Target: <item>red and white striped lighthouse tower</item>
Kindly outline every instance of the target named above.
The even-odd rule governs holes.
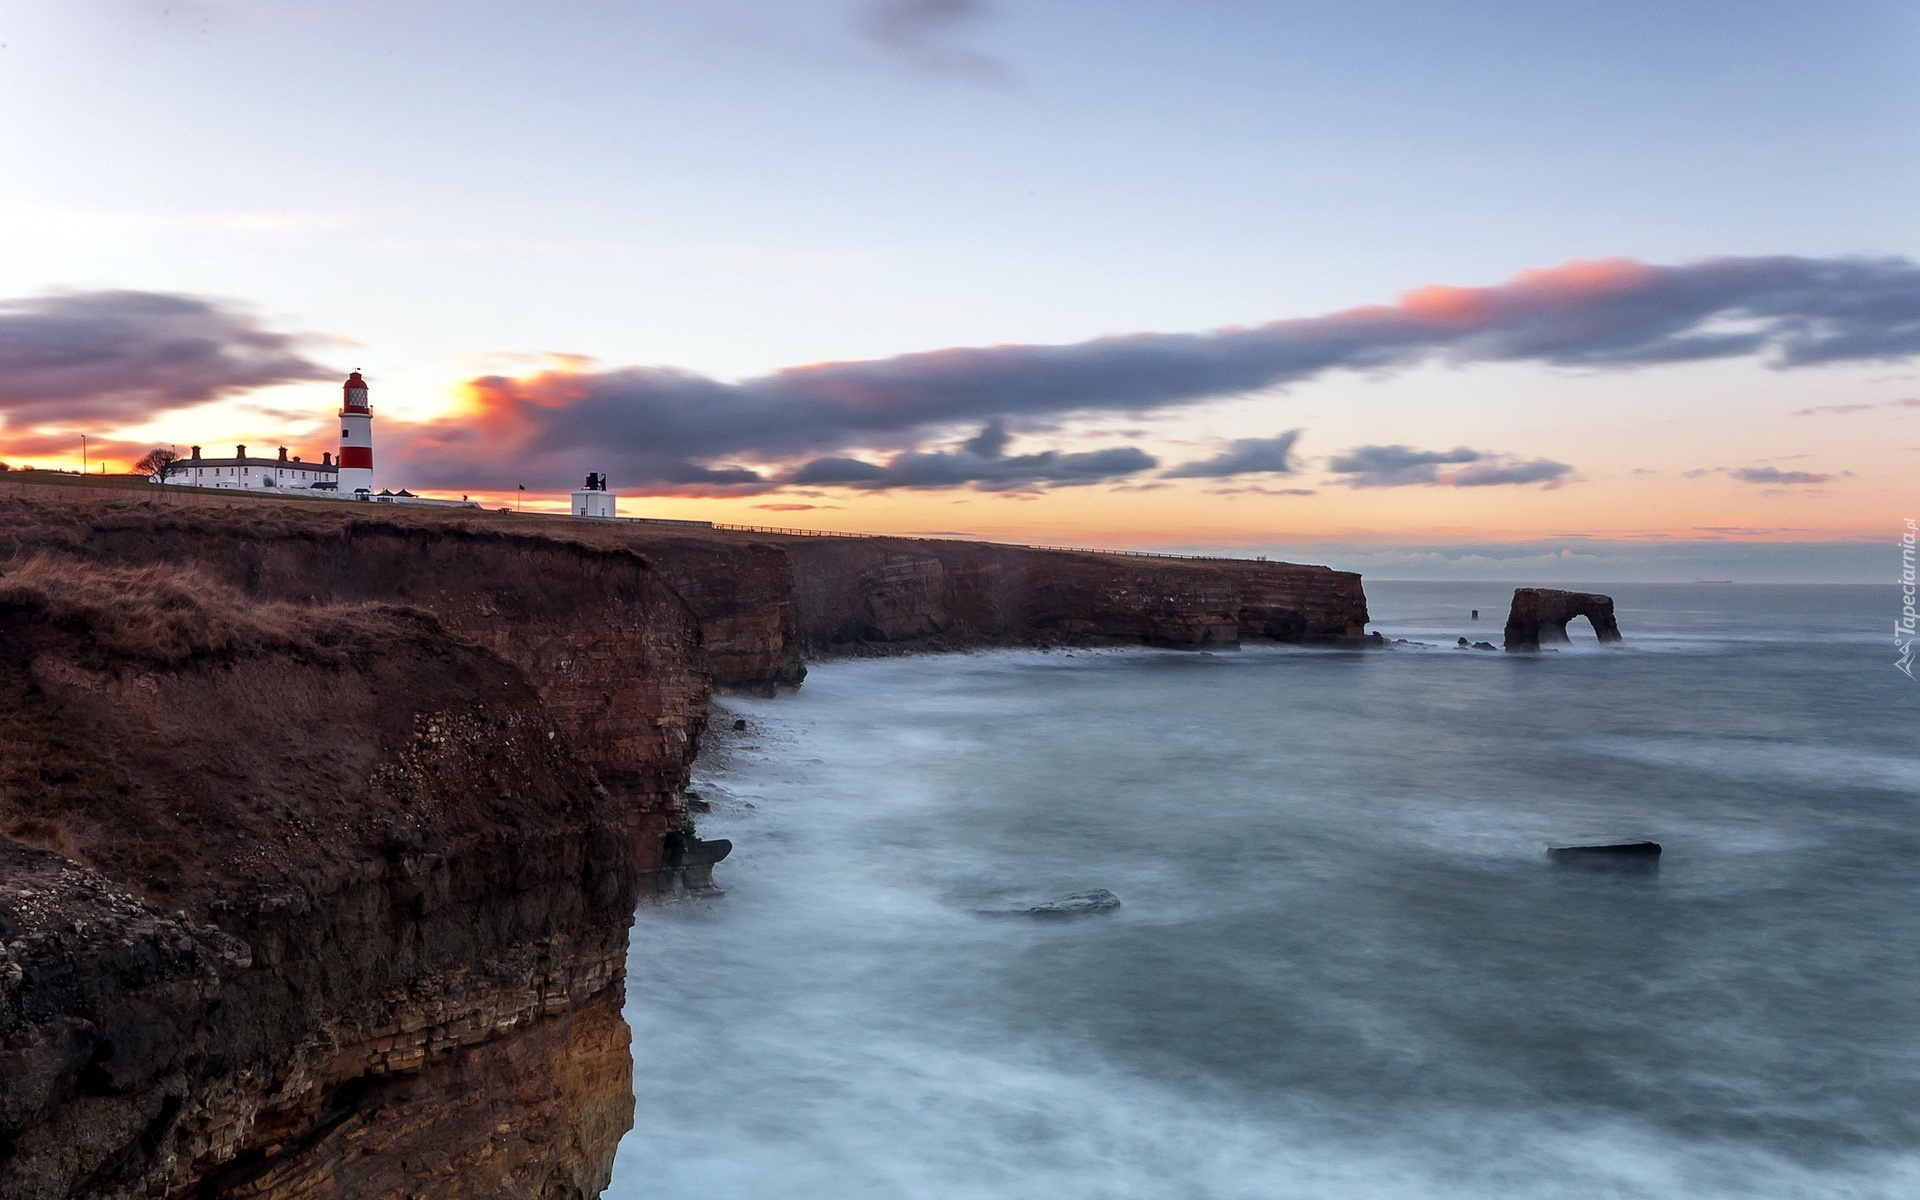
[[[340,415],[342,430],[339,456],[338,491],[343,496],[372,495],[374,486],[372,436],[372,416],[368,402],[368,386],[357,369],[350,374],[344,385],[344,404]]]

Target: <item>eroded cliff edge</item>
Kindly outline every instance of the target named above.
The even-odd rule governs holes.
[[[1368,619],[1358,576],[1291,564],[1159,559],[912,539],[819,538],[236,497],[26,487],[0,496],[0,711],[10,764],[0,792],[0,1195],[33,1196],[588,1196],[600,1190],[631,1111],[627,1030],[619,1015],[627,931],[635,904],[707,885],[713,853],[689,821],[682,794],[714,684],[763,688],[799,682],[808,656],[1008,645],[1123,643],[1199,647],[1256,639],[1353,642]]]
[[[1317,566],[1237,560],[1133,556],[935,540],[823,537],[786,539],[783,547],[792,564],[800,638],[810,654],[905,648],[1111,643],[1188,648],[1237,646],[1247,639],[1293,642],[1350,642],[1360,638],[1369,619],[1359,575]]]
[[[41,557],[0,575],[0,823],[0,1196],[583,1196],[597,1194],[631,1113],[627,1030],[620,1016],[627,934],[640,883],[623,808],[572,750],[523,673],[414,609],[265,604],[174,567],[112,568]]]

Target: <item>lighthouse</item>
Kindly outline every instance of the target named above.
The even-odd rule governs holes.
[[[344,402],[340,415],[342,431],[338,464],[338,491],[340,495],[350,497],[371,497],[374,486],[372,435],[372,416],[368,402],[368,385],[356,369],[344,383]]]

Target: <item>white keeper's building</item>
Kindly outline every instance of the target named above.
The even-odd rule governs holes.
[[[248,489],[275,488],[337,492],[339,470],[330,453],[324,453],[319,463],[309,463],[296,456],[290,458],[286,447],[278,447],[278,458],[256,458],[247,456],[247,446],[237,445],[235,456],[230,458],[203,458],[200,446],[193,446],[189,457],[175,460],[165,470],[161,482],[190,487]]]

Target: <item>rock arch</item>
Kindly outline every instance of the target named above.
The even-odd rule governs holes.
[[[1537,588],[1520,588],[1515,590],[1505,630],[1505,649],[1510,652],[1539,650],[1543,643],[1565,643],[1569,641],[1565,627],[1573,617],[1586,616],[1601,643],[1621,641],[1621,635],[1615,618],[1613,599],[1608,595]]]

